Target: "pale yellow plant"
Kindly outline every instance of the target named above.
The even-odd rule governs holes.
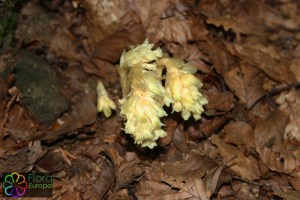
[[[100,80],[97,85],[97,95],[98,93],[97,108],[98,112],[103,112],[105,117],[107,118],[111,116],[112,112],[112,110],[114,110],[116,109],[116,105],[115,104],[108,96],[107,91],[106,91],[104,86],[102,82]]]
[[[136,143],[141,145],[143,147],[148,147],[152,149],[156,144],[156,140],[160,137],[166,136],[166,132],[161,129],[163,125],[160,120],[160,117],[167,115],[160,104],[154,100],[152,92],[148,91],[134,90],[132,94],[128,98],[121,100],[122,108],[121,114],[127,121],[125,125],[125,132],[132,135]]]
[[[173,106],[173,111],[177,112],[181,112],[181,115],[186,121],[192,114],[195,119],[200,119],[203,109],[203,105],[207,104],[207,100],[202,95],[199,90],[202,86],[202,82],[193,75],[196,71],[194,68],[180,59],[170,58],[163,54],[160,48],[152,51],[153,46],[146,39],[144,43],[128,51],[124,51],[120,60],[120,64],[117,68],[120,75],[120,80],[123,97],[120,101],[121,105],[121,115],[126,121],[124,130],[134,138],[135,142],[143,147],[148,147],[152,149],[156,145],[156,140],[162,137],[166,136],[166,132],[160,128],[165,125],[160,120],[160,118],[167,115],[163,108],[164,105]],[[162,85],[162,72],[164,68],[167,71],[166,76],[165,86]]]
[[[208,102],[205,97],[201,94],[199,90],[203,85],[200,80],[193,75],[196,71],[192,66],[184,62],[183,60],[174,58],[163,58],[157,62],[160,65],[164,65],[167,69],[166,81],[165,88],[166,86],[167,95],[173,99],[173,111],[177,112],[181,112],[181,115],[184,120],[188,120],[191,115],[197,120],[201,118],[201,114],[204,112],[203,105],[207,104]],[[165,104],[169,107],[168,103]]]

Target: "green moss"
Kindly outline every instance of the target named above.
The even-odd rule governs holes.
[[[18,14],[15,12],[9,12],[11,13],[1,17],[0,18],[0,50],[1,50],[9,46],[12,42],[14,38],[14,34],[16,27],[18,19]]]
[[[272,148],[275,144],[275,137],[271,137],[267,142],[265,145],[267,148]]]

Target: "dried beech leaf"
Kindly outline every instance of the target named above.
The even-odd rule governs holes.
[[[263,161],[269,168],[269,169],[281,172],[290,173],[294,170],[299,166],[299,160],[295,159],[294,155],[285,148],[283,138],[284,130],[288,122],[288,116],[285,112],[277,111],[269,114],[269,116],[264,120],[260,122],[256,125],[255,132],[255,143],[257,152],[259,153]]]
[[[4,136],[5,136],[9,134],[12,134],[12,136],[21,140],[28,144],[31,140],[30,138],[35,137],[36,132],[35,129],[36,128],[32,121],[29,118],[26,112],[23,107],[22,108],[19,104],[15,104],[12,109],[9,113],[7,123],[5,124],[4,131],[3,130]]]
[[[174,132],[173,139],[173,143],[176,148],[181,152],[188,152],[188,147],[187,142],[186,140],[184,131],[183,131],[178,127],[177,127]]]
[[[207,94],[208,100],[209,103],[206,106],[206,108],[210,110],[210,109],[214,109],[220,111],[229,111],[233,108],[234,104],[233,99],[234,101],[234,97],[231,92],[224,92],[220,93],[211,93]]]
[[[64,124],[48,132],[47,135],[42,139],[46,139],[48,141],[53,141],[58,139],[63,134],[69,133],[74,130],[84,127],[84,126],[93,124],[96,120],[97,112],[96,106],[92,99],[89,97],[90,98],[86,98],[80,99],[80,100],[74,109],[69,113],[65,114],[62,118],[64,122]]]
[[[140,25],[135,25],[133,30],[124,30],[116,32],[110,36],[101,41],[102,42],[97,43],[97,48],[95,52],[93,54],[93,59],[99,59],[113,63],[118,63],[121,55],[124,50],[125,49],[130,47],[131,46],[136,46],[136,45],[141,43],[145,40],[145,36],[144,31]],[[101,65],[97,65],[98,69],[99,68],[103,67]]]
[[[283,191],[281,190],[276,190],[274,191],[275,195],[276,195],[284,199],[291,200],[299,200],[300,198],[300,191],[287,190]]]
[[[166,174],[160,179],[170,185],[174,188],[178,188],[182,193],[186,193],[187,196],[191,195],[195,197],[199,197],[203,199],[207,199],[211,196],[215,189],[217,184],[218,178],[220,174],[217,165],[211,160],[207,157],[196,154],[192,154],[187,157],[189,158],[173,163],[164,163],[163,168]],[[202,177],[203,178],[206,173],[205,180],[203,183]]]
[[[183,160],[175,162],[169,163],[164,163],[163,162],[162,167],[166,173],[172,176],[180,175],[189,173],[190,172],[197,170],[202,170],[201,174],[200,171],[197,172],[200,177],[204,176],[206,171],[214,168],[218,165],[215,165],[217,164],[207,157],[193,153],[189,155]]]
[[[104,156],[100,156],[94,161],[89,160],[91,159],[83,158],[73,163],[75,169],[72,169],[77,172],[70,180],[71,184],[76,186],[76,190],[81,192],[81,196],[85,199],[102,199],[107,192],[112,183],[115,179],[115,171],[114,164],[108,159]]]
[[[156,181],[144,181],[138,185],[136,190],[136,195],[138,199],[149,200],[157,199],[164,200],[170,200],[168,199],[176,200],[180,200],[190,197],[190,195],[188,196],[187,197],[184,193],[183,195],[177,191],[171,189],[171,187],[164,183]]]
[[[184,175],[170,176],[167,175],[161,178],[162,181],[168,183],[171,187],[175,188],[180,189],[179,193],[181,194],[181,198],[195,199],[208,200],[210,196],[207,196],[206,189],[203,181],[200,177],[197,171],[193,171],[193,173],[188,175]]]
[[[201,129],[206,136],[209,136],[215,132],[223,126],[224,126],[224,124],[231,118],[228,116],[223,116],[221,117],[216,117],[210,120],[205,121],[202,125],[201,123]]]
[[[211,140],[213,144],[217,145],[218,148],[221,156],[222,156],[225,163],[230,161],[234,158],[235,159],[231,162],[235,162],[234,163],[229,169],[238,174],[243,178],[250,180],[258,179],[260,176],[260,171],[259,169],[257,160],[252,156],[250,156],[246,157],[240,150],[233,146],[229,144],[227,144],[217,135],[211,135]]]
[[[134,0],[129,2],[129,7],[132,9],[138,14],[145,29],[148,28],[153,18],[159,18],[162,14],[170,5],[170,0],[156,0],[146,1]]]
[[[41,159],[36,163],[40,170],[41,170],[48,173],[55,173],[63,169],[65,164],[61,153],[59,153],[49,152]]]
[[[240,199],[255,200],[258,198],[251,192],[252,188],[255,189],[250,184],[238,181],[234,181],[232,184],[232,189],[236,197],[236,198]]]
[[[232,44],[226,43],[228,49],[235,49],[231,51],[233,54],[238,56],[246,62],[251,65],[256,67],[261,70],[267,75],[271,78],[277,81],[285,81],[289,83],[292,83],[296,81],[295,77],[288,67],[285,67],[290,64],[287,60],[280,56],[278,52],[274,48],[269,48],[258,43],[254,45],[252,44],[247,44],[241,45],[234,42],[233,47],[228,47]]]
[[[231,70],[227,73],[226,73],[224,78],[226,82],[230,88],[241,101],[242,102],[246,104],[247,108],[249,108],[261,97],[265,94],[265,93],[262,86],[263,80],[263,74],[258,70],[248,65],[243,65],[239,68],[237,67]]]
[[[293,89],[288,92],[284,92],[280,94],[276,101],[280,105],[279,109],[289,115],[289,122],[285,128],[284,137],[286,139],[294,140],[300,142],[300,133],[299,135],[300,129],[300,117],[297,116],[300,116],[300,94],[298,90]]]
[[[237,145],[237,146],[244,145],[249,149],[249,148],[254,147],[254,130],[248,123],[244,122],[230,122],[229,124],[224,127],[224,141],[227,143],[231,143]]]
[[[132,200],[132,197],[129,196],[129,193],[127,189],[123,189],[118,191],[115,193],[114,192],[111,196],[110,195],[108,200]]]
[[[239,22],[238,19],[237,19],[230,15],[225,15],[215,18],[208,18],[207,21],[208,24],[213,24],[218,27],[221,26],[223,26],[224,30],[228,31],[230,29],[237,33],[248,34],[255,34],[257,33],[253,30],[249,28],[248,24],[242,23],[244,22]]]
[[[145,165],[140,162],[141,161],[134,160],[132,161],[127,162],[120,166],[117,173],[116,185],[115,190],[118,190],[125,187],[128,187],[130,183],[131,183],[134,181],[138,181],[141,177],[145,170]]]
[[[291,177],[288,177],[289,184],[290,183],[293,187],[293,188],[299,191],[300,191],[300,172],[298,171],[294,171],[291,175]]]
[[[189,21],[188,20],[177,17],[172,17],[165,19],[161,20],[160,26],[157,31],[155,37],[154,35],[153,41],[156,42],[162,39],[164,39],[170,42],[174,42],[175,41],[181,44],[184,44],[193,39],[191,31],[191,25]]]
[[[223,165],[216,167],[215,168],[210,170],[206,172],[206,175],[203,180],[204,180],[204,183],[206,191],[207,196],[209,196],[210,197],[214,192],[217,186],[219,178],[221,174],[221,173],[225,166]]]
[[[216,68],[217,72],[223,76],[230,70],[230,65],[232,61],[231,59],[232,59],[230,55],[226,50],[224,46],[217,41],[215,41],[211,38],[204,38],[204,41],[199,41],[198,44],[201,51],[208,55],[209,60],[206,59],[207,62],[209,62],[213,63],[214,67]],[[195,30],[193,31],[201,31],[199,30],[198,30],[193,27]]]

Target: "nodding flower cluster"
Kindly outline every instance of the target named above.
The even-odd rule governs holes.
[[[208,103],[199,90],[202,86],[202,82],[193,75],[196,71],[189,63],[185,63],[182,59],[171,58],[164,54],[160,48],[152,50],[154,45],[149,43],[147,38],[144,43],[128,51],[124,51],[120,60],[120,64],[117,68],[119,72],[123,98],[120,100],[121,106],[121,116],[126,120],[124,129],[125,133],[129,134],[134,138],[135,142],[143,147],[153,148],[156,144],[156,140],[162,137],[166,136],[166,132],[162,129],[163,123],[161,123],[160,118],[167,115],[163,108],[164,105],[169,106],[172,104],[173,112],[181,112],[181,116],[185,121],[192,115],[196,120],[200,119],[203,111],[203,105]],[[164,68],[166,72],[165,79],[165,84],[162,83]]]
[[[102,82],[100,80],[97,85],[97,91],[98,97],[97,108],[98,112],[103,112],[105,117],[110,117],[112,113],[113,112],[111,111],[116,109],[116,105],[115,104],[109,97]]]

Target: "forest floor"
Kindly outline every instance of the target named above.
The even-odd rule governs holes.
[[[300,199],[300,2],[296,0],[241,0],[237,1],[223,0],[67,0],[33,0],[21,1],[5,0],[0,3],[0,173],[32,173],[50,174],[53,178],[52,197],[35,199],[82,200],[107,199],[111,200],[194,199],[284,199],[293,200]],[[196,76],[204,83],[201,91],[209,101],[200,120],[190,119],[186,122],[168,108],[168,116],[162,119],[167,136],[158,140],[158,146],[151,150],[134,144],[134,140],[123,131],[124,126],[120,111],[121,86],[116,68],[123,50],[141,44],[146,38],[171,56],[193,63],[197,70]],[[109,119],[97,112],[97,98],[96,87],[99,80],[104,83],[110,96],[118,107]],[[5,199],[5,187],[3,183],[0,192],[1,199]],[[3,174],[1,182],[5,182]]]

